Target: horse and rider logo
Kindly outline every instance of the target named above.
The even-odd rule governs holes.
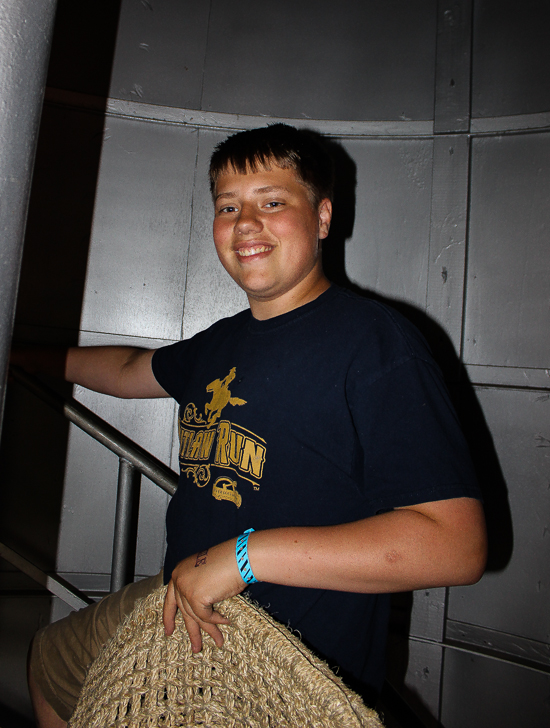
[[[223,380],[217,379],[207,385],[206,391],[213,394],[211,402],[205,405],[205,414],[207,417],[208,426],[213,425],[221,415],[222,410],[229,404],[233,406],[243,406],[247,401],[237,397],[232,397],[229,388],[229,384],[235,379],[236,373],[236,367],[233,367],[228,375]]]

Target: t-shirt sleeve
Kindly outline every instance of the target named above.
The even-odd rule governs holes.
[[[154,353],[151,363],[153,373],[157,381],[164,389],[169,394],[180,404],[184,385],[190,374],[190,368],[192,357],[192,346],[189,340],[185,340],[172,345],[165,346],[159,349]]]
[[[482,499],[467,445],[440,371],[435,363],[413,355],[384,372],[377,379],[369,381],[359,358],[355,361],[349,377],[348,394],[352,415],[362,448],[364,482],[373,506],[377,512],[414,504],[465,496]]]

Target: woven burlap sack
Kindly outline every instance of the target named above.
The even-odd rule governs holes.
[[[180,615],[176,621],[176,632],[168,638],[163,634],[162,609],[166,587],[162,587],[138,602],[134,610],[123,622],[89,669],[77,707],[68,724],[70,728],[86,728],[182,726],[269,728],[291,726],[313,726],[321,728],[383,728],[375,711],[371,710],[320,660],[316,657],[287,629],[273,620],[265,611],[242,596],[237,596],[218,604],[218,610],[230,619],[231,626],[221,626],[225,641],[221,649],[205,634],[202,653],[192,654],[187,633]]]

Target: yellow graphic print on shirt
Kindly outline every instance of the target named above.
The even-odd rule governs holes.
[[[182,472],[193,479],[194,484],[201,488],[209,484],[212,476],[212,469],[227,471],[233,475],[224,474],[217,477],[212,486],[212,495],[216,500],[233,502],[238,509],[242,503],[242,495],[238,490],[238,480],[242,479],[251,484],[254,490],[259,490],[266,453],[266,442],[254,433],[228,419],[221,419],[223,410],[230,404],[232,408],[248,404],[245,400],[232,396],[229,386],[236,376],[236,370],[234,366],[225,378],[215,380],[206,386],[206,392],[212,395],[211,400],[204,405],[204,416],[193,403],[189,403],[184,409],[180,410],[179,427],[180,453],[180,464]]]
[[[234,366],[225,379],[221,380],[217,379],[206,386],[206,392],[213,392],[211,402],[205,405],[205,414],[208,415],[208,426],[214,424],[217,419],[221,414],[222,409],[229,403],[234,406],[246,404],[246,401],[236,397],[232,397],[229,389],[229,385],[234,379],[236,375],[236,369]]]

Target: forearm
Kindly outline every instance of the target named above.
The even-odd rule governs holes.
[[[67,350],[65,369],[65,377],[67,381],[78,384],[94,391],[122,398],[141,398],[165,396],[166,394],[154,378],[151,368],[151,361],[154,351],[125,346],[100,346],[98,347],[72,347]]]
[[[19,366],[29,373],[55,376],[98,392],[124,398],[162,397],[167,395],[156,381],[151,369],[151,361],[154,351],[132,347],[116,346],[82,347],[62,347],[27,346],[13,348],[9,363]]]
[[[387,513],[347,524],[323,527],[298,527],[263,530],[251,533],[248,539],[248,557],[255,577],[260,581],[289,586],[367,593],[385,593],[448,585],[468,584],[477,581],[483,572],[486,556],[486,539],[483,512],[479,502],[469,498],[458,498],[398,509]],[[181,610],[195,652],[201,649],[200,628],[205,629],[220,646],[224,639],[218,627],[222,618],[212,606],[228,597],[239,593],[246,587],[237,565],[235,550],[237,537],[181,561],[172,573],[164,610],[164,622],[167,635],[173,633],[176,610]]]
[[[401,509],[360,521],[330,527],[286,528],[255,532],[249,536],[249,558],[257,580],[286,585],[367,593],[384,593],[440,586],[473,583],[479,579],[484,568],[486,547],[483,517],[479,504],[469,499],[458,499],[453,505],[455,511],[452,526],[415,510]]]

